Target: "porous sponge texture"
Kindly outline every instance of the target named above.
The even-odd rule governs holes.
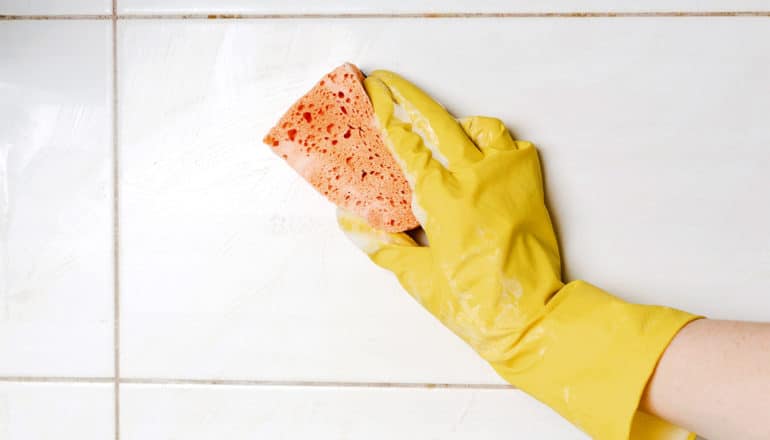
[[[363,87],[363,75],[356,66],[346,63],[327,74],[289,109],[264,138],[264,142],[317,190],[337,205],[362,217],[375,228],[390,232],[399,232],[414,228],[419,225],[411,210],[411,190],[401,170],[386,147],[376,121],[371,102]]]

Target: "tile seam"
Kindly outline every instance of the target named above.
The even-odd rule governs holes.
[[[60,15],[26,15],[0,14],[0,20],[156,20],[207,20],[211,19],[232,20],[265,19],[373,19],[406,18],[424,19],[437,18],[617,18],[716,17],[770,17],[770,11],[755,10],[753,11],[660,11],[638,12],[602,12],[598,11],[572,12],[449,12],[381,13],[320,13],[302,14],[280,13],[219,13],[197,14],[172,13],[166,14],[120,14],[110,15],[88,14]]]
[[[117,16],[117,0],[112,0],[111,22],[112,32],[111,38],[112,60],[112,151],[113,199],[113,311],[113,386],[114,434],[115,440],[120,440],[120,267],[119,263],[120,249],[119,185],[119,176],[118,103]]]
[[[113,384],[115,380],[114,377],[97,377],[53,376],[0,376],[0,383],[76,383],[99,384]]]
[[[377,381],[333,381],[311,380],[263,380],[241,379],[212,379],[178,378],[125,377],[118,380],[119,384],[146,385],[194,385],[211,386],[282,387],[352,388],[389,388],[412,389],[489,389],[512,390],[517,388],[510,385],[502,384],[462,383],[399,382]],[[0,383],[71,383],[94,384],[110,384],[116,382],[114,377],[45,376],[0,376]]]
[[[121,382],[127,384],[162,385],[184,385],[251,386],[257,387],[266,386],[305,387],[334,388],[421,388],[432,389],[436,388],[447,389],[516,389],[512,386],[503,384],[454,383],[405,382],[369,381],[329,381],[307,380],[260,380],[238,379],[204,379],[182,378],[122,378]]]

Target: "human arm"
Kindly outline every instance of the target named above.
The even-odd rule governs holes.
[[[691,322],[680,331],[665,351],[651,379],[641,402],[642,410],[694,431],[710,440],[733,439],[753,440],[770,439],[770,324],[702,319]]]

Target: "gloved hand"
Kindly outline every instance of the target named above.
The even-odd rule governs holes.
[[[429,246],[419,246],[408,234],[377,231],[362,220],[342,211],[338,216],[340,227],[376,264],[394,273],[404,288],[432,314],[475,349],[508,382],[540,400],[596,439],[687,439],[695,436],[652,416],[637,411],[640,398],[661,354],[680,328],[697,316],[669,308],[629,304],[581,280],[562,284],[557,242],[544,201],[541,171],[536,149],[530,143],[514,140],[499,120],[477,116],[457,122],[444,108],[411,83],[391,72],[375,71],[364,81],[387,145],[406,174],[413,191],[413,209],[427,235]]]

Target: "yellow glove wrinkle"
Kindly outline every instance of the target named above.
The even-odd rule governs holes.
[[[394,73],[381,70],[370,73],[369,78],[375,78],[381,81],[389,88],[396,103],[402,106],[410,120],[413,131],[422,137],[426,147],[432,151],[437,160],[449,169],[453,169],[475,163],[483,157],[476,147],[468,138],[459,123],[445,110],[443,106],[432,99],[420,89]]]
[[[508,131],[502,121],[496,118],[480,116],[459,119],[459,121],[463,129],[471,139],[484,153],[489,154],[491,149],[498,150],[506,150],[517,149],[518,147]]]
[[[478,352],[503,378],[551,407],[598,440],[677,440],[689,438],[690,433],[651,416],[636,414],[640,398],[661,354],[681,327],[697,317],[671,308],[630,304],[585,282],[562,283],[558,244],[544,200],[541,167],[536,149],[529,142],[514,140],[500,119],[475,116],[457,121],[446,110],[418,88],[394,73],[378,70],[364,80],[387,145],[408,176],[413,192],[413,208],[427,234],[430,246],[419,246],[406,234],[389,234],[372,228],[362,220],[341,211],[338,217],[341,228],[375,263],[395,274],[404,288],[431,313]]]

